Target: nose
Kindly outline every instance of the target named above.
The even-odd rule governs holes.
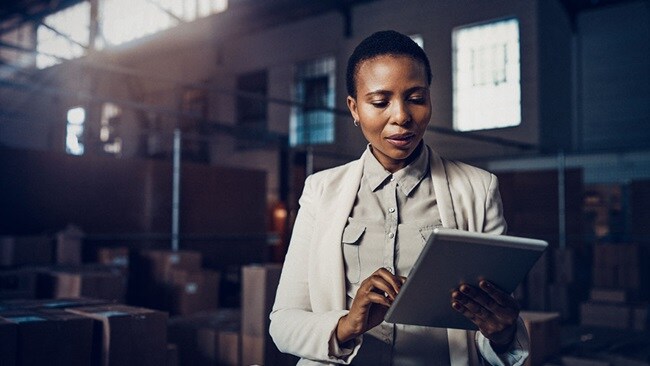
[[[404,101],[393,103],[392,118],[394,123],[399,125],[403,125],[411,121],[411,114],[409,108],[405,102]]]

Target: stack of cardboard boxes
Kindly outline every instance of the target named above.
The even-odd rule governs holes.
[[[197,251],[181,250],[177,251],[165,250],[145,250],[140,252],[136,259],[137,263],[132,272],[135,277],[132,286],[132,292],[135,302],[146,306],[169,311],[173,315],[186,315],[202,311],[214,310],[218,308],[219,296],[220,276],[218,272],[202,268],[202,254]]]
[[[644,247],[633,244],[602,244],[594,246],[593,269],[593,286],[590,292],[590,299],[582,303],[580,308],[581,320],[581,325],[607,327],[625,329],[633,329],[642,331],[649,330],[648,313],[649,305],[648,300],[648,260],[647,253]]]
[[[127,284],[127,273],[112,266],[82,264],[82,243],[83,233],[78,228],[71,226],[53,236],[6,236],[0,238],[0,299],[66,298],[71,297],[92,297],[115,301],[124,301]]]
[[[527,366],[532,366],[543,365],[546,360],[558,355],[560,351],[560,313],[521,311],[520,315],[525,325],[528,332],[530,344],[530,352],[529,357],[525,364]]]
[[[237,310],[225,308],[207,313],[201,313],[186,317],[176,317],[170,320],[170,340],[178,345],[181,363],[191,365],[269,365],[282,366],[294,365],[299,361],[296,357],[281,353],[276,347],[269,335],[269,316],[274,302],[281,271],[280,264],[260,264],[242,266],[242,285],[241,308]]]
[[[122,305],[100,305],[97,300],[78,299],[58,302],[52,300],[15,302],[3,305],[4,309],[0,311],[0,332],[3,336],[0,348],[0,359],[3,365],[99,365],[103,366],[118,365],[165,365],[167,352],[167,313]]]
[[[169,339],[178,346],[179,359],[182,365],[207,366],[211,365],[234,366],[241,365],[241,343],[240,330],[241,314],[239,309],[223,308],[215,311],[199,313],[187,316],[172,317],[169,322]]]

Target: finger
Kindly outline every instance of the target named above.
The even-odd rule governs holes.
[[[460,313],[473,323],[480,329],[483,327],[485,321],[476,314],[470,310],[459,301],[452,301],[451,305],[453,309]]]
[[[512,308],[518,308],[518,305],[515,299],[509,294],[503,291],[494,285],[490,282],[484,279],[482,279],[479,283],[480,288],[486,293],[498,304],[503,307]]]
[[[482,307],[492,312],[499,311],[498,305],[493,298],[483,291],[472,286],[467,284],[460,284],[459,289],[464,295],[468,297],[473,301],[477,303]]]
[[[371,278],[376,276],[380,277],[385,281],[391,286],[393,290],[394,296],[398,293],[402,285],[402,282],[400,278],[394,275],[389,271],[385,268],[380,268],[374,272],[371,276]]]
[[[454,291],[452,294],[452,302],[457,302],[461,305],[476,318],[481,319],[485,321],[493,321],[494,314],[490,311],[482,306],[477,302],[470,297],[458,291]]]
[[[372,292],[368,294],[368,300],[372,303],[382,305],[388,307],[390,307],[392,303],[392,300],[380,294],[373,292]]]
[[[368,293],[372,292],[381,294],[385,294],[392,299],[396,298],[397,293],[392,285],[389,283],[382,277],[378,275],[372,275],[366,279],[359,289],[358,291],[363,291],[364,293]]]
[[[385,268],[381,268],[373,273],[380,276],[389,283],[392,285],[396,293],[399,292],[400,289],[403,284],[403,282],[400,277],[396,276],[387,269]]]

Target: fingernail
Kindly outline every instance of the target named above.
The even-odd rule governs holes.
[[[461,305],[459,303],[455,302],[453,302],[452,305],[453,308],[457,310],[460,310],[461,309]]]
[[[464,294],[468,294],[470,291],[468,286],[463,285],[463,286],[460,287],[461,292],[466,293]]]

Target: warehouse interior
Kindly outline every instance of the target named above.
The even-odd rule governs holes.
[[[358,159],[368,143],[353,122],[346,105],[345,70],[348,57],[361,40],[378,30],[393,29],[411,36],[425,50],[432,67],[431,97],[433,109],[424,141],[443,156],[483,168],[497,175],[509,234],[546,240],[550,245],[515,292],[531,341],[528,365],[650,365],[650,76],[650,0],[265,0],[22,0],[0,3],[0,335],[0,365],[291,365],[299,359],[279,352],[268,335],[269,314],[307,175]],[[473,99],[462,83],[465,71],[483,89],[506,100]]]

